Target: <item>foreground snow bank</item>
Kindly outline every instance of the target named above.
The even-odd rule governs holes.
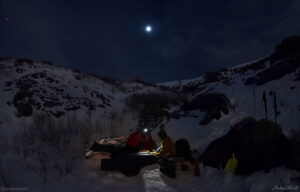
[[[76,167],[72,173],[63,177],[57,175],[54,170],[49,170],[49,175],[46,183],[36,171],[27,166],[23,160],[16,155],[7,155],[2,158],[2,169],[10,187],[20,187],[25,188],[29,191],[42,191],[46,192],[57,191],[70,191],[74,192],[85,191],[104,191],[108,192],[123,191],[129,191],[133,192],[144,191],[168,191],[189,192],[202,191],[217,192],[221,191],[226,192],[244,191],[255,192],[270,192],[276,186],[300,186],[300,183],[291,182],[290,178],[295,177],[300,177],[300,172],[287,169],[283,167],[272,169],[269,173],[259,172],[253,174],[249,176],[233,176],[220,170],[200,165],[201,177],[194,177],[192,166],[186,173],[178,169],[176,179],[171,179],[160,173],[158,165],[154,165],[143,168],[137,176],[133,177],[127,177],[118,172],[101,171],[100,167],[90,166],[89,160],[81,159],[76,163]],[[0,180],[0,186],[4,186],[3,180]]]

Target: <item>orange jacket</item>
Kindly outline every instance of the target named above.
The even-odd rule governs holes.
[[[127,145],[131,147],[139,147],[141,143],[143,143],[145,139],[144,138],[141,132],[142,131],[138,131],[138,130],[134,132],[128,137],[127,141]]]
[[[149,133],[146,141],[146,138],[142,135],[141,131],[135,131],[128,137],[127,142],[127,146],[134,147],[139,147],[143,146],[143,149],[148,150],[153,150],[151,149],[155,148],[155,144],[150,134]]]
[[[150,134],[149,134],[145,144],[144,147],[145,150],[149,150],[150,151],[155,148],[155,144]]]
[[[166,138],[161,141],[161,150],[159,152],[155,153],[154,154],[161,158],[164,158],[168,156],[175,156],[176,154],[176,147],[174,143],[171,138],[167,136]]]

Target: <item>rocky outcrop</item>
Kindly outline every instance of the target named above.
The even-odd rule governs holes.
[[[214,119],[220,119],[222,111],[225,115],[229,113],[230,103],[228,99],[224,94],[219,94],[215,93],[213,94],[203,94],[199,95],[190,102],[187,102],[180,108],[184,111],[199,110],[206,112],[207,112],[206,116],[201,120],[200,125],[205,125],[209,123]]]
[[[296,71],[296,69],[300,67],[300,36],[294,36],[296,37],[292,37],[284,39],[281,44],[277,45],[275,51],[270,57],[270,61],[271,67],[267,69],[260,72],[256,75],[247,79],[245,83],[245,85],[255,84],[258,85],[262,85],[268,82],[273,80],[277,80],[288,74],[292,73]]]
[[[18,73],[19,77],[13,80],[5,82],[5,92],[12,92],[14,95],[12,101],[6,101],[8,105],[12,104],[17,110],[16,115],[28,117],[32,115],[34,110],[39,110],[45,112],[48,116],[60,117],[65,115],[69,111],[75,111],[85,107],[90,110],[94,110],[97,108],[105,108],[111,106],[110,99],[105,96],[101,93],[86,86],[82,87],[82,96],[78,97],[70,96],[69,90],[71,90],[71,86],[66,84],[58,77],[53,73],[46,69],[51,64],[42,64],[44,70],[31,70],[32,67],[36,67],[36,64],[27,59],[17,59],[13,60],[8,58],[0,58],[0,61],[13,63],[11,65],[7,64],[6,67],[11,69],[12,73]],[[80,87],[73,87],[79,91]]]

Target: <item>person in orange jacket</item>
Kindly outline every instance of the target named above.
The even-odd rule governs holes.
[[[146,150],[150,151],[156,147],[154,142],[152,138],[150,133],[149,133],[147,128],[143,129],[143,131],[139,129],[138,129],[129,136],[126,143],[128,148],[132,148],[134,150],[138,150],[136,151],[142,150]]]
[[[164,130],[160,130],[158,133],[159,138],[160,136],[161,141],[161,145],[159,149],[155,152],[151,153],[154,155],[160,158],[165,158],[170,156],[172,157],[176,156],[176,147],[173,141],[172,140],[167,134]]]
[[[155,152],[151,153],[160,159],[158,161],[161,166],[160,169],[161,172],[165,174],[169,177],[172,178],[176,178],[176,164],[173,157],[177,156],[176,155],[176,147],[173,141],[172,140],[167,134],[163,128],[161,128],[161,129],[158,133],[159,138],[160,136],[161,142],[161,146]]]

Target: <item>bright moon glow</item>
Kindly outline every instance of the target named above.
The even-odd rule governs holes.
[[[152,27],[150,26],[146,26],[145,30],[148,32],[151,32],[152,31]]]

